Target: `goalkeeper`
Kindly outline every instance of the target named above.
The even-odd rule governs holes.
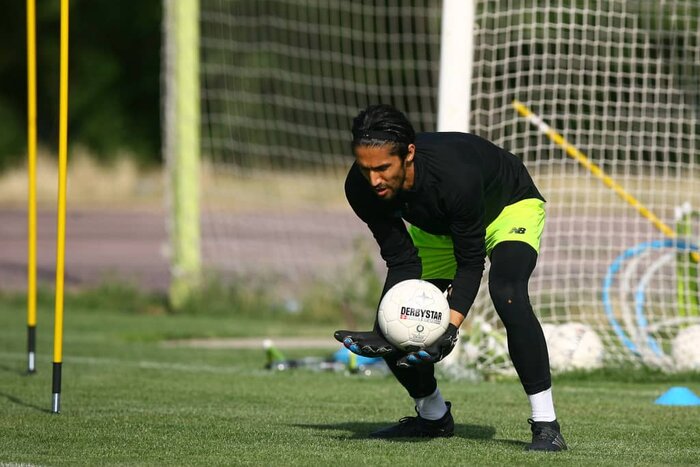
[[[388,271],[382,295],[401,280],[422,278],[447,291],[451,311],[449,328],[437,343],[420,351],[406,354],[393,348],[382,336],[376,323],[373,331],[337,331],[334,337],[358,355],[384,358],[394,375],[415,401],[417,417],[405,417],[397,424],[372,433],[371,437],[379,438],[452,436],[454,428],[450,402],[445,402],[434,377],[434,364],[448,355],[456,343],[458,331],[479,290],[486,255],[490,258],[489,291],[496,310],[506,329],[510,356],[531,405],[532,442],[528,450],[560,451],[566,448],[554,410],[548,354],[543,332],[529,302],[528,281],[536,263],[545,216],[544,200],[521,161],[505,150],[475,135],[460,133],[416,133],[403,113],[388,105],[374,105],[363,110],[352,122],[352,148],[355,158],[345,183],[346,196],[356,215],[366,223],[377,241]]]

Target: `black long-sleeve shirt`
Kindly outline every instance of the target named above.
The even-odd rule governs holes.
[[[381,254],[388,268],[384,292],[400,281],[421,277],[421,261],[404,224],[404,220],[429,233],[437,235],[450,235],[453,240],[457,271],[452,283],[452,293],[449,300],[451,308],[466,315],[477,294],[484,268],[486,227],[497,217],[505,206],[527,198],[538,198],[544,200],[520,159],[507,151],[482,138],[472,134],[451,132],[447,133],[418,133],[415,140],[416,151],[414,159],[415,174],[413,188],[402,191],[391,201],[382,200],[376,194],[355,163],[351,168],[345,182],[346,197],[354,211],[369,227],[379,245]]]

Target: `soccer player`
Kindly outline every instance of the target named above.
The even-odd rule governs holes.
[[[360,112],[352,123],[352,148],[355,158],[345,182],[346,197],[357,216],[367,224],[377,242],[388,269],[383,294],[399,281],[421,278],[449,291],[450,323],[446,332],[434,345],[416,352],[406,353],[397,350],[383,337],[376,322],[373,331],[337,331],[334,337],[356,354],[372,357],[382,356],[396,378],[415,401],[417,417],[405,417],[397,424],[369,434],[373,438],[446,437],[453,435],[454,427],[450,402],[445,402],[434,377],[434,364],[449,354],[457,342],[458,330],[477,295],[487,255],[490,260],[489,291],[496,310],[506,329],[510,356],[531,405],[532,442],[526,448],[530,450],[557,451],[566,449],[554,409],[547,347],[543,332],[529,302],[528,281],[536,263],[545,216],[544,200],[521,161],[507,151],[476,135],[453,132],[417,134],[403,113],[389,105],[373,105]]]

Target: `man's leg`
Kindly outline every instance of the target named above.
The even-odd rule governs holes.
[[[427,363],[407,368],[397,366],[397,360],[405,355],[397,352],[383,357],[393,375],[414,400],[418,417],[404,417],[400,423],[374,432],[369,436],[379,438],[410,437],[446,437],[452,435],[454,425],[450,410],[450,402],[445,402],[437,386],[437,382],[434,375],[434,364]],[[428,280],[444,291],[451,281],[447,280]],[[377,333],[382,334],[376,322],[374,328]]]
[[[406,368],[397,366],[396,361],[406,354],[396,352],[383,356],[383,357],[392,373],[401,385],[406,389],[410,396],[416,399],[426,397],[434,393],[437,388],[437,382],[434,376],[434,365],[429,363]],[[378,325],[375,325],[374,331],[381,334]]]
[[[427,363],[410,367],[398,367],[396,363],[403,355],[402,353],[394,353],[383,357],[392,373],[400,383],[414,399],[419,400],[431,396],[437,389],[437,382],[434,376],[434,364]],[[427,281],[437,286],[440,290],[445,291],[452,281],[446,279],[428,279]],[[374,331],[381,335],[381,330],[375,321]]]
[[[532,407],[532,418],[533,442],[528,448],[536,450],[558,450],[567,448],[560,434],[553,403],[551,389],[551,379],[547,347],[543,332],[530,303],[528,291],[528,283],[537,261],[537,253],[531,245],[518,241],[506,241],[497,244],[491,252],[491,265],[489,277],[489,291],[496,310],[506,329],[509,352],[511,359]]]
[[[509,352],[516,370],[527,394],[534,394],[550,387],[551,382],[548,353],[544,335],[530,303],[528,291],[528,281],[537,261],[537,254],[531,246],[522,242],[510,241],[499,243],[492,252],[489,279],[489,291],[496,310],[507,331]]]

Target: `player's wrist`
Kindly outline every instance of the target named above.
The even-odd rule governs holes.
[[[465,315],[464,315],[458,311],[451,308],[450,313],[450,324],[454,325],[456,328],[460,328],[461,325],[465,318]]]

